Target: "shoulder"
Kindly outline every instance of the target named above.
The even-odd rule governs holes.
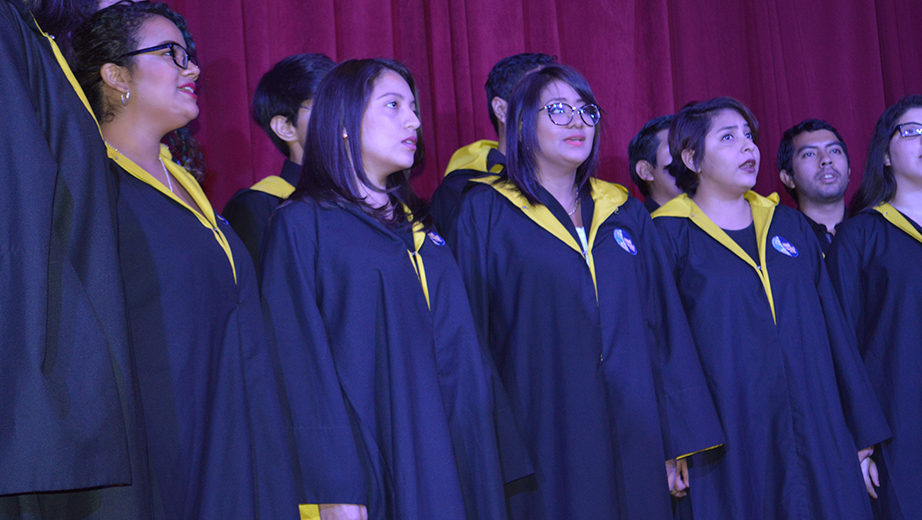
[[[254,204],[267,203],[265,202],[277,204],[280,199],[270,194],[246,188],[237,191],[229,200],[225,206],[225,213],[230,209],[236,209],[249,206]]]
[[[835,239],[833,243],[841,241],[862,242],[866,240],[869,236],[874,236],[882,234],[887,223],[884,217],[878,212],[874,210],[866,210],[849,218],[838,226]]]
[[[796,209],[780,204],[776,206],[773,217],[773,221],[789,227],[796,227],[800,228],[806,233],[813,233],[812,228],[805,215]]]
[[[460,148],[454,152],[446,169],[446,175],[458,170],[474,170],[486,172],[487,158],[491,149],[496,149],[498,145],[497,141],[484,140],[480,140]]]
[[[271,216],[269,223],[269,229],[276,229],[307,228],[314,224],[317,220],[317,213],[319,206],[316,202],[310,199],[297,199],[284,201]]]
[[[463,200],[465,205],[476,205],[491,204],[500,199],[500,193],[488,182],[482,182],[469,180],[465,187],[466,193]]]

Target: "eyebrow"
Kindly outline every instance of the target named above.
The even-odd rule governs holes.
[[[716,132],[721,132],[727,130],[733,130],[739,128],[739,125],[729,125],[731,126],[727,126],[719,128]],[[743,125],[743,128],[750,128],[749,124],[748,123]]]
[[[183,47],[185,50],[185,45],[181,43],[177,42],[173,40],[165,40],[155,45],[151,45],[150,47],[155,47],[170,44],[177,45]]]
[[[569,103],[569,102],[566,98],[560,97],[550,98],[546,103],[547,104],[551,104],[561,102],[565,103]],[[581,98],[578,98],[574,101],[578,104],[581,103],[585,104],[587,102]]]
[[[810,144],[806,145],[803,145],[794,152],[798,154],[807,149],[819,149],[820,145],[814,144]],[[844,142],[836,140],[823,145],[824,148],[828,148],[830,146],[836,146],[844,148]]]
[[[388,92],[379,96],[377,99],[380,99],[389,96],[393,96],[397,97],[401,99],[405,99],[405,98],[402,94],[394,92]]]

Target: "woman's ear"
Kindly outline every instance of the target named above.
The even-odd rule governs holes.
[[[684,164],[688,169],[694,172],[698,173],[698,168],[694,160],[694,151],[690,149],[684,149],[681,153],[681,157]]]
[[[129,91],[129,82],[130,76],[126,68],[112,63],[106,63],[101,67],[100,72],[101,77],[105,85],[117,91],[121,94]]]

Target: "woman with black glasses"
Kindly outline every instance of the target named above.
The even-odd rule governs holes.
[[[130,340],[141,411],[140,425],[147,444],[132,445],[133,471],[141,472],[132,484],[142,485],[150,474],[149,511],[154,518],[181,519],[218,518],[284,518],[298,514],[291,459],[267,345],[253,266],[247,250],[228,225],[215,211],[192,175],[173,160],[160,139],[198,116],[196,85],[200,72],[194,58],[194,46],[183,19],[164,4],[122,2],[97,13],[75,33],[76,75],[96,115],[108,149],[112,176],[116,179],[119,255],[127,304]]]
[[[875,466],[879,477],[871,479],[880,489],[867,488],[879,498],[872,504],[877,519],[905,519],[918,517],[922,508],[922,475],[918,467],[922,454],[922,352],[919,345],[922,334],[922,276],[919,269],[922,259],[922,95],[908,97],[888,108],[879,119],[871,141],[861,185],[851,205],[854,215],[837,235],[825,260],[844,309],[855,329],[861,354],[893,434],[893,438],[877,445],[875,454],[866,464]]]
[[[647,211],[623,187],[596,180],[601,112],[585,79],[571,67],[550,64],[524,77],[509,99],[508,164],[502,176],[477,180],[464,199],[449,238],[462,271],[481,338],[487,342],[512,403],[513,413],[537,468],[538,490],[511,497],[511,515],[520,518],[584,519],[589,518],[661,519],[671,516],[666,461],[721,444],[720,432],[675,290],[660,263],[661,247]]]

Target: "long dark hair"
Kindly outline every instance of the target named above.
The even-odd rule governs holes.
[[[561,81],[571,86],[586,104],[598,104],[588,83],[582,75],[572,67],[560,64],[550,64],[524,76],[517,85],[508,99],[508,106],[506,134],[507,150],[507,163],[503,173],[504,177],[511,181],[532,204],[538,204],[539,183],[537,176],[536,151],[540,149],[537,137],[538,114],[541,109],[541,94],[545,87],[555,80]],[[601,123],[596,125],[590,155],[584,162],[577,167],[574,183],[579,191],[589,193],[591,188],[587,181],[596,175],[599,159],[599,147]],[[572,117],[581,117],[574,113]]]
[[[417,129],[417,147],[414,157],[414,164],[408,169],[392,173],[387,179],[385,189],[395,209],[372,207],[364,201],[361,188],[380,192],[367,177],[362,161],[362,125],[363,117],[376,81],[387,71],[397,73],[406,81],[418,103],[418,95],[413,77],[404,65],[394,60],[384,59],[347,60],[331,70],[321,82],[315,96],[308,129],[306,149],[311,151],[306,155],[302,168],[302,175],[293,198],[311,198],[326,208],[348,203],[357,206],[392,229],[405,229],[410,225],[400,207],[400,202],[409,208],[414,221],[422,223],[428,230],[431,226],[431,218],[426,204],[415,194],[410,183],[412,173],[421,169],[424,161],[424,148],[421,129]],[[349,138],[343,138],[344,131]]]
[[[730,97],[718,97],[700,103],[696,102],[689,103],[678,112],[670,127],[669,136],[669,144],[672,161],[667,168],[676,180],[676,187],[694,197],[700,180],[698,174],[686,166],[682,158],[682,151],[688,149],[693,152],[694,164],[696,168],[704,158],[706,134],[710,131],[713,119],[720,111],[728,109],[738,112],[749,125],[753,141],[757,146],[760,134],[758,121],[749,109],[739,101]]]
[[[132,70],[136,57],[123,57],[127,53],[137,49],[140,27],[153,16],[161,16],[173,22],[183,35],[184,45],[191,59],[196,59],[196,47],[184,18],[162,3],[122,1],[95,13],[73,33],[74,58],[71,64],[76,78],[100,122],[107,122],[112,120],[118,107],[108,106],[104,91],[104,84],[100,71],[104,64],[111,63]],[[176,162],[182,165],[200,181],[205,177],[206,168],[200,145],[193,137],[187,126],[166,134],[163,141],[170,149]]]
[[[884,165],[884,159],[889,151],[889,144],[896,130],[896,123],[909,109],[922,107],[922,95],[913,95],[905,98],[886,109],[878,120],[870,143],[861,184],[851,202],[851,210],[853,214],[879,205],[884,202],[890,202],[896,194],[897,188],[897,182],[890,166]]]

